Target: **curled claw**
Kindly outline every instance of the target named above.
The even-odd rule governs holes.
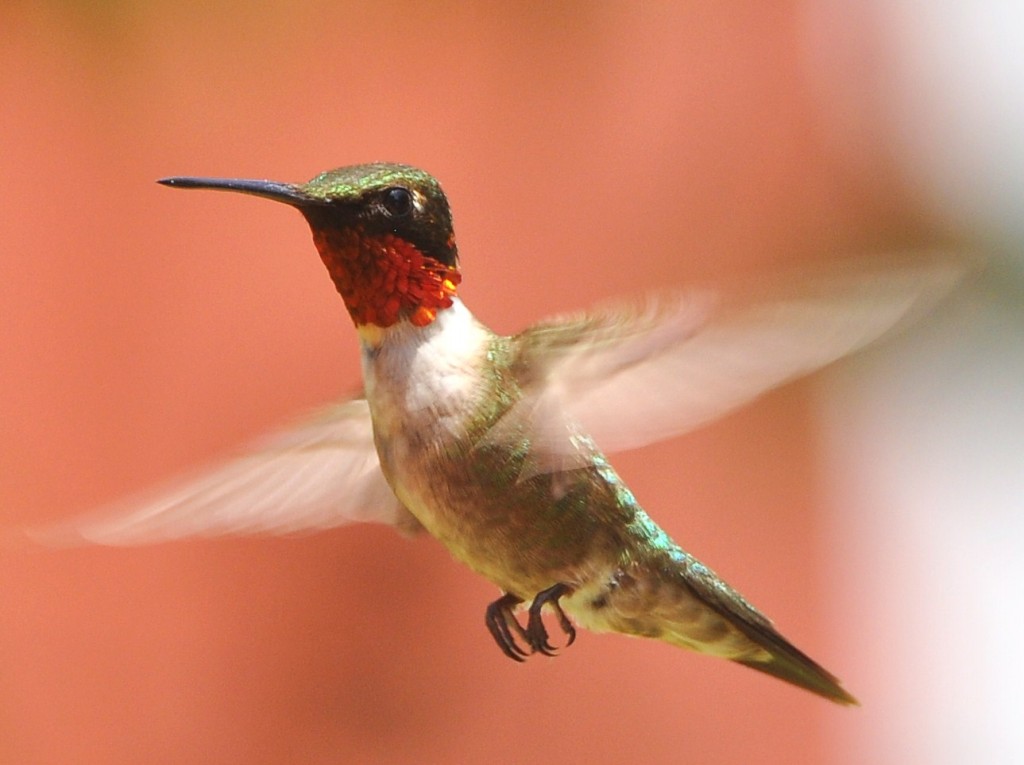
[[[527,625],[525,629],[514,616],[514,608],[524,601],[513,593],[507,593],[489,605],[485,615],[485,623],[494,640],[505,655],[518,662],[524,662],[532,653],[539,652],[549,656],[557,655],[557,648],[550,644],[547,630],[543,623],[542,612],[545,605],[550,605],[554,611],[560,626],[567,638],[565,648],[574,642],[576,635],[575,629],[558,602],[561,597],[572,592],[568,585],[559,583],[537,594],[534,598],[529,610]]]
[[[504,654],[515,661],[522,662],[533,652],[533,647],[528,651],[521,646],[517,638],[530,647],[532,644],[527,634],[514,615],[514,608],[523,601],[512,593],[508,593],[489,605],[485,615],[485,623],[492,636]]]
[[[567,638],[565,648],[574,642],[576,635],[575,629],[562,609],[558,601],[563,596],[572,592],[569,586],[559,583],[537,594],[530,606],[525,638],[533,650],[548,656],[557,656],[557,649],[549,643],[547,630],[544,625],[541,613],[545,605],[550,604],[556,615],[560,626]]]

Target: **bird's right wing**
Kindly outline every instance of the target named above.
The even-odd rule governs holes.
[[[394,525],[407,532],[419,530],[419,524],[394,495],[381,471],[373,441],[372,424],[367,402],[360,398],[327,407],[296,427],[271,436],[247,452],[214,469],[177,482],[155,491],[112,505],[86,517],[51,528],[32,532],[34,538],[53,543],[89,542],[118,545],[158,542],[188,537],[259,534],[283,534],[320,530],[355,522],[379,522]]]

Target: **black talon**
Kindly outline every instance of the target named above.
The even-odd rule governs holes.
[[[543,623],[541,614],[543,607],[547,604],[551,605],[557,617],[560,626],[567,638],[566,648],[574,642],[576,635],[575,629],[563,611],[558,601],[562,597],[571,593],[571,588],[563,583],[559,583],[537,594],[533,600],[529,610],[529,617],[525,632],[527,641],[533,650],[551,656],[557,655],[557,649],[549,643],[547,631]]]
[[[528,651],[521,647],[516,639],[517,635],[525,644],[530,645],[530,640],[526,631],[520,624],[513,613],[514,608],[523,601],[512,593],[508,593],[486,607],[485,623],[492,636],[504,654],[515,661],[524,662],[533,650]]]

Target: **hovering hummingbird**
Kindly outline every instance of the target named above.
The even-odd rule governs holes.
[[[836,678],[787,641],[770,622],[715,573],[677,545],[645,512],[604,455],[688,431],[773,387],[860,348],[953,284],[957,269],[933,259],[873,273],[839,273],[766,303],[729,308],[696,293],[544,321],[512,336],[499,336],[480,323],[458,297],[461,275],[449,204],[436,179],[410,166],[380,163],[339,168],[297,185],[269,181],[181,177],[160,180],[165,186],[227,190],[271,199],[297,208],[311,227],[314,243],[355,325],[360,344],[365,394],[331,407],[228,464],[95,522],[82,522],[75,531],[88,540],[116,544],[215,534],[282,533],[379,520],[411,533],[425,529],[462,562],[498,586],[503,594],[486,608],[485,624],[502,652],[515,661],[555,652],[541,613],[548,607],[569,645],[580,627],[660,639],[681,647],[738,662],[843,704],[857,703]]]

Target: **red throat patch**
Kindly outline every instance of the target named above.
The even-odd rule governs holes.
[[[391,234],[367,235],[361,227],[342,230],[322,230],[313,232],[314,243],[353,320],[356,325],[372,324],[382,328],[392,326],[404,317],[419,328],[430,324],[440,310],[450,307],[461,277],[459,271],[425,255],[408,241]]]

